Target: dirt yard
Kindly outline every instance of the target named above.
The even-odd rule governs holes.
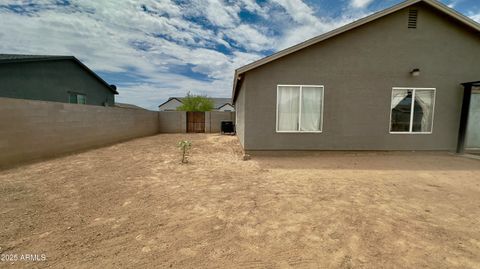
[[[342,152],[296,153],[255,156],[244,162],[236,137],[213,135],[158,135],[0,172],[0,252],[5,260],[17,254],[18,261],[0,261],[2,268],[230,268],[480,268],[480,161],[442,153],[348,153]],[[189,165],[182,165],[176,143],[183,139],[190,139],[193,144]],[[24,254],[35,254],[47,260],[38,262],[19,260]]]

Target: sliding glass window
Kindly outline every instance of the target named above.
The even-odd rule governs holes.
[[[433,122],[435,99],[435,89],[417,88],[393,88],[392,92],[391,107],[390,133],[407,134],[428,134],[432,133],[433,127]]]

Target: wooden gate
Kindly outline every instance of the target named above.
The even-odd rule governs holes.
[[[205,112],[187,112],[187,133],[204,133],[205,131]]]

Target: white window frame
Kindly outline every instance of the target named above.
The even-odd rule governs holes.
[[[323,131],[324,117],[324,85],[291,85],[281,84],[277,86],[276,108],[276,132],[279,133],[322,133]],[[313,87],[320,88],[321,90],[322,105],[321,110],[321,119],[320,130],[318,131],[300,131],[302,130],[294,131],[281,131],[278,129],[279,111],[279,88],[282,87],[300,87],[299,104],[299,126],[301,126],[301,118],[302,100],[303,92],[302,94],[303,87]]]
[[[435,110],[436,98],[436,88],[429,88],[407,87],[393,87],[391,91],[390,104],[390,119],[388,129],[390,134],[394,134],[421,135],[428,135],[433,133],[434,123]],[[401,132],[391,131],[392,127],[391,128],[392,120],[392,110],[391,106],[393,97],[393,94],[394,90],[412,90],[412,103],[410,113],[410,127],[408,132]],[[431,131],[429,132],[413,132],[413,121],[414,113],[415,95],[417,90],[428,90],[433,91],[432,110],[432,124]]]

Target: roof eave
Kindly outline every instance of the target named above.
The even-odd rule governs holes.
[[[71,56],[76,63],[77,63],[102,83],[111,91],[116,95],[119,94],[117,90],[113,89],[111,85],[109,84],[98,75],[89,68],[79,60],[75,57],[73,56]]]
[[[232,103],[235,103],[236,97],[235,92],[236,94],[237,80],[237,72],[239,71],[235,70],[234,75],[233,85],[232,94]]]
[[[0,60],[0,64],[9,63],[27,62],[46,61],[68,60],[74,59],[74,57],[72,56],[49,56],[47,57],[38,57],[24,58],[4,59]]]

